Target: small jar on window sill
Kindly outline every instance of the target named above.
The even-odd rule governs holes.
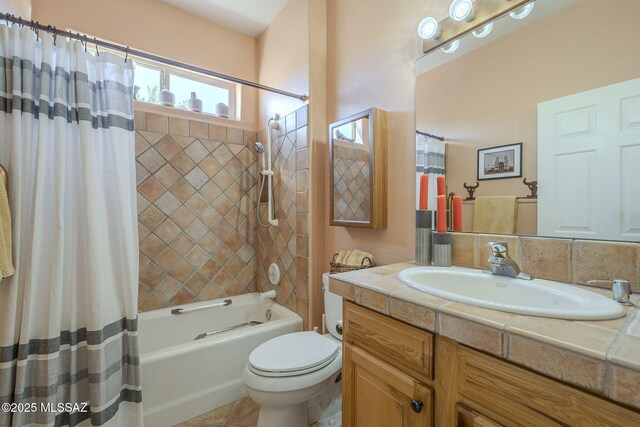
[[[160,91],[159,96],[159,102],[161,105],[173,107],[175,106],[175,95],[167,89],[163,88],[164,89]]]
[[[218,103],[215,108],[215,114],[220,117],[227,118],[229,117],[229,106],[223,103]]]
[[[187,106],[189,110],[196,112],[202,112],[203,106],[202,100],[198,99],[197,96],[196,92],[192,92],[191,94],[191,98],[187,100]]]

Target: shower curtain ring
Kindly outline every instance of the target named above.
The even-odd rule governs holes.
[[[23,17],[19,17],[18,20],[18,24],[21,29],[23,27],[22,18]]]
[[[87,51],[87,47],[88,43],[87,40],[87,36],[85,33],[84,38],[84,48],[86,54]]]
[[[96,56],[100,56],[98,48],[98,45],[96,37],[94,37],[94,41],[96,52]]]
[[[53,30],[53,45],[56,46],[57,36],[57,29],[54,25]]]
[[[127,46],[126,49],[124,61],[126,63],[128,58],[129,50],[129,46]]]

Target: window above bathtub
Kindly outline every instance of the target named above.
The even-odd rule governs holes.
[[[160,93],[164,88],[175,95],[175,108],[189,110],[188,101],[194,91],[197,95],[197,99],[202,100],[202,113],[219,116],[231,119],[239,120],[236,108],[237,93],[240,89],[236,84],[196,73],[178,69],[151,61],[135,59],[135,75],[134,79],[135,91],[134,96],[136,100],[154,104],[161,104]],[[220,110],[216,110],[217,104],[223,104],[228,107],[222,115]]]

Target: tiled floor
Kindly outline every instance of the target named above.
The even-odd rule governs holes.
[[[259,412],[259,406],[248,397],[246,397],[194,418],[186,422],[179,424],[173,427],[255,427],[257,423]]]

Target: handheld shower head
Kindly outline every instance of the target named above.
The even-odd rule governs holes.
[[[261,155],[261,162],[263,172],[266,168],[264,151],[265,153],[265,148],[263,144],[259,142],[255,142],[255,148],[258,155]]]
[[[280,118],[279,114],[274,114],[274,115],[268,122],[268,126],[272,129],[278,130],[280,128],[279,125],[278,121]]]

